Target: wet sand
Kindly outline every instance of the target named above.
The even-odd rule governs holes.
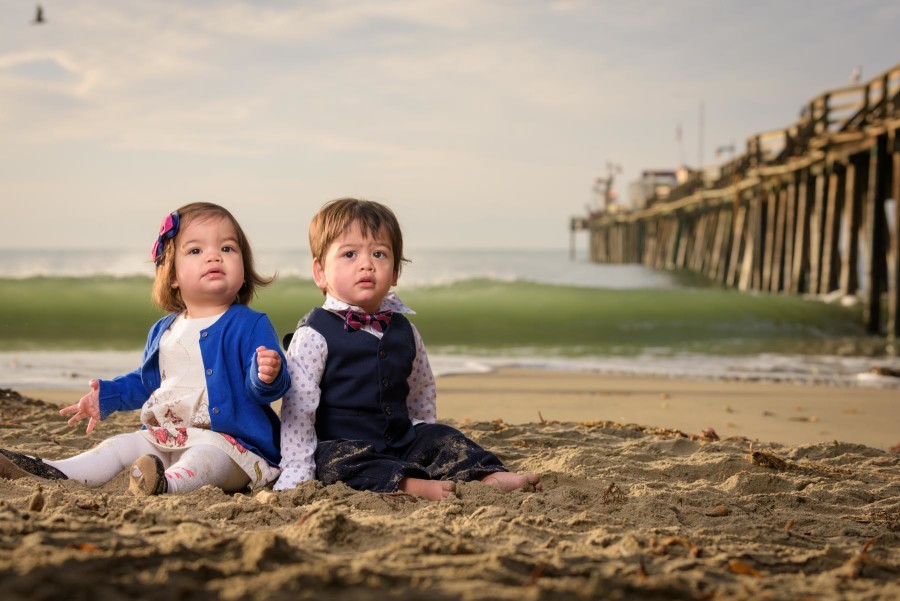
[[[697,433],[711,427],[721,436],[742,436],[749,439],[795,445],[840,440],[887,450],[900,442],[900,389],[830,386],[752,381],[696,380],[659,377],[505,368],[486,373],[445,376],[437,378],[439,419],[486,421],[501,419],[508,424],[524,424],[549,420],[573,422],[610,421],[625,424],[655,425]],[[32,389],[20,391],[23,395],[62,405],[75,403],[85,390]]]
[[[713,381],[513,369],[503,369],[493,373],[449,376],[438,379],[439,416],[455,419],[491,420],[499,418],[517,424],[550,420],[578,422],[604,420],[628,424],[655,425],[697,433],[711,426],[721,436],[735,436],[794,445],[838,440],[871,446],[886,450],[900,442],[900,390],[859,387],[841,387],[753,381]]]

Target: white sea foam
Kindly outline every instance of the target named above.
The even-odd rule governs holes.
[[[754,356],[732,357],[712,357],[705,355],[685,355],[674,357],[659,357],[648,355],[624,358],[611,357],[573,358],[499,357],[471,357],[451,355],[439,355],[431,358],[432,366],[437,375],[486,372],[505,367],[513,367],[530,369],[693,379],[698,380],[728,380],[795,383],[900,389],[900,378],[875,374],[876,368],[888,368],[900,373],[900,358],[837,357],[833,356],[794,356],[763,354]]]
[[[548,358],[521,356],[490,357],[434,354],[429,356],[435,376],[471,373],[484,373],[506,367],[546,370],[679,378],[702,380],[728,380],[796,383],[900,389],[900,378],[878,375],[872,369],[879,367],[900,370],[900,358],[762,355],[739,357],[682,356],[661,358],[648,355],[624,358]],[[141,351],[20,351],[16,352],[0,352],[0,387],[18,389],[51,389],[86,390],[90,378],[110,379],[133,370],[140,364]]]

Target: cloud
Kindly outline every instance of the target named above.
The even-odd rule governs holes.
[[[450,209],[461,206],[471,213],[512,214],[529,223],[552,222],[565,205],[578,213],[607,160],[624,165],[623,183],[645,168],[663,168],[696,157],[698,105],[705,101],[708,150],[794,121],[798,107],[832,85],[843,85],[852,66],[864,64],[864,78],[893,63],[872,40],[886,40],[900,18],[889,2],[866,2],[865,7],[877,20],[839,1],[730,3],[706,0],[665,3],[647,1],[527,0],[488,3],[481,0],[347,0],[175,2],[75,0],[48,7],[48,26],[35,27],[0,14],[0,160],[0,181],[27,205],[80,194],[71,201],[104,206],[119,190],[90,178],[105,177],[114,163],[115,184],[142,201],[174,193],[240,202],[254,194],[287,207],[302,193],[320,200],[346,192],[395,200],[413,213],[465,221]],[[673,134],[679,122],[684,126],[685,152],[680,153]],[[532,240],[546,234],[510,233]]]

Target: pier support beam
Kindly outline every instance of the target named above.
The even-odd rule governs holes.
[[[800,174],[797,189],[797,208],[795,228],[795,236],[792,275],[791,292],[795,294],[802,293],[809,289],[810,281],[809,275],[810,261],[810,217],[814,187],[810,185],[811,175],[809,169],[804,169]]]
[[[869,182],[867,197],[866,226],[868,245],[870,250],[866,265],[867,277],[868,301],[865,307],[865,320],[868,331],[872,333],[880,333],[882,329],[882,294],[886,289],[886,224],[884,206],[890,173],[886,168],[887,148],[886,135],[880,135],[870,157]]]
[[[887,334],[895,341],[900,340],[900,130],[894,129],[891,133],[891,157],[892,169],[891,196],[893,202],[892,209],[892,218],[888,224],[888,231],[889,237],[887,262],[888,266],[888,313]]]
[[[844,241],[845,245],[841,268],[841,273],[839,289],[843,295],[855,294],[859,286],[858,275],[860,212],[865,188],[859,184],[864,180],[857,174],[862,170],[858,167],[862,161],[857,158],[851,158],[846,168],[845,185],[845,200],[843,218]]]

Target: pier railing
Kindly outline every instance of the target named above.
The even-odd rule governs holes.
[[[867,327],[873,332],[900,335],[900,117],[900,63],[867,82],[828,91],[805,104],[796,122],[787,127],[755,134],[746,141],[746,151],[721,165],[715,178],[698,171],[662,198],[650,198],[645,209],[603,213],[571,220],[572,230],[589,229],[591,260],[609,263],[641,263],[659,269],[686,269],[699,272],[724,285],[772,293],[856,295],[864,300]]]

